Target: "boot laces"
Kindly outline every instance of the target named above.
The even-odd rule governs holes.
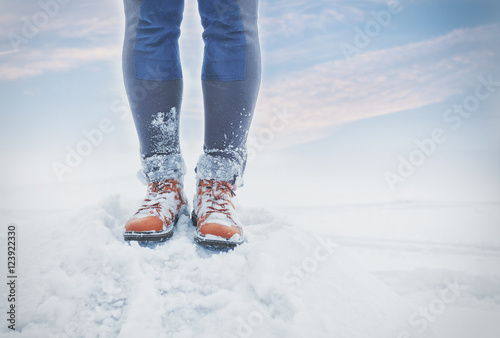
[[[167,194],[172,193],[170,192],[177,193],[177,183],[173,180],[166,180],[164,181],[158,181],[150,183],[148,192],[146,197],[143,203],[136,213],[137,214],[143,211],[153,209],[159,214],[161,214],[162,208],[161,203],[161,199],[165,199]],[[169,210],[171,214],[173,214],[171,210]],[[174,197],[177,199],[177,196]]]
[[[230,198],[236,196],[235,192],[233,190],[228,182],[222,181],[210,180],[202,181],[202,195],[206,196],[206,201],[210,203],[207,207],[206,213],[206,217],[213,213],[221,213],[225,215],[234,222],[232,218],[230,209],[228,207],[230,204],[234,209],[234,206],[230,200]]]

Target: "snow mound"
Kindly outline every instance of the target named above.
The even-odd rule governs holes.
[[[219,253],[204,249],[194,244],[191,221],[185,215],[180,219],[174,236],[164,245],[151,249],[125,243],[122,238],[124,222],[134,210],[135,205],[129,201],[122,201],[119,196],[110,196],[94,207],[87,207],[69,219],[24,225],[20,232],[19,310],[17,332],[26,337],[313,337],[385,338],[430,337],[430,332],[419,332],[408,324],[412,311],[391,289],[362,269],[339,247],[328,238],[317,238],[265,210],[259,209],[240,209],[240,216],[246,226],[247,242],[231,251]],[[0,332],[7,333],[7,327],[3,325]]]

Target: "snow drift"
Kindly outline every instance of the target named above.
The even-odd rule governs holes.
[[[119,196],[110,196],[96,206],[83,208],[77,215],[55,215],[30,221],[19,229],[19,307],[17,334],[28,337],[304,337],[394,338],[431,336],[429,330],[420,332],[408,323],[412,312],[395,292],[360,267],[337,245],[328,238],[318,238],[263,209],[240,209],[240,215],[246,227],[248,242],[231,251],[219,253],[205,250],[193,242],[193,227],[185,215],[180,219],[174,236],[164,245],[151,249],[125,243],[122,238],[124,222],[136,205],[130,201],[122,201]],[[8,329],[3,324],[1,333],[7,333]]]

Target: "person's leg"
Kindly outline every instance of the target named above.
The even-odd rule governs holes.
[[[181,213],[188,214],[187,205],[182,186],[185,169],[179,146],[179,118],[182,94],[182,75],[179,54],[178,41],[184,6],[183,0],[125,0],[126,28],[123,55],[123,70],[125,85],[139,138],[144,175],[149,183],[146,197],[141,206],[125,225],[124,240],[142,243],[150,243],[163,242],[172,236],[174,227]]]
[[[260,84],[261,62],[257,23],[258,11],[258,0],[198,0],[200,15],[204,29],[203,38],[205,45],[202,75],[202,81],[205,115],[205,129],[204,154],[200,157],[197,167],[197,178],[202,179],[215,179],[221,181],[230,181],[241,187],[247,157],[246,146],[247,137],[255,107]]]
[[[195,233],[195,241],[204,246],[221,248],[230,248],[242,243],[244,239],[243,227],[236,215],[232,199],[235,189],[243,184],[243,177],[247,157],[246,144],[248,133],[255,107],[260,83],[261,63],[257,24],[257,0],[198,0],[200,14],[204,30],[203,37],[205,45],[202,79],[205,115],[205,131],[204,154],[200,156],[196,169],[198,182],[192,217],[193,224],[197,226]]]
[[[180,153],[179,138],[179,117],[181,105],[183,84],[179,53],[178,41],[184,6],[184,0],[124,0],[126,20],[126,27],[123,54],[123,68],[124,80],[140,143],[144,174],[149,182],[153,182],[163,179],[175,179],[182,182],[185,170],[184,163]]]

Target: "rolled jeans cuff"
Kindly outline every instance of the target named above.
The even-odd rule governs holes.
[[[239,160],[216,155],[202,154],[199,158],[195,171],[197,180],[211,179],[221,181],[226,181],[231,183],[238,187],[243,187],[243,177],[245,164],[243,159]]]
[[[184,161],[180,154],[173,154],[171,155],[154,155],[143,159],[142,162],[144,179],[148,183],[162,180],[173,179],[178,180],[182,185],[186,169]]]

